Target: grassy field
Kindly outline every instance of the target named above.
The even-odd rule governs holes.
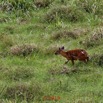
[[[103,103],[103,1],[101,0],[33,0],[0,0],[0,103]],[[58,48],[63,46],[65,47],[65,51],[77,48],[85,49],[88,53],[90,58],[89,62],[86,64],[80,61],[76,61],[74,67],[71,62],[71,60],[68,64],[64,64],[66,59],[61,56],[56,56],[55,52]]]

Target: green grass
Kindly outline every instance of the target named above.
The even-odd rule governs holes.
[[[87,0],[71,0],[39,0],[34,2],[32,1],[26,1],[18,0],[18,2],[15,1],[14,5],[12,0],[5,1],[5,3],[1,0],[0,1],[0,5],[2,5],[0,11],[0,103],[103,103],[103,66],[101,58],[103,58],[103,16],[102,18],[103,11],[102,0],[92,0],[96,2],[94,2]],[[86,64],[80,61],[76,61],[74,67],[71,62],[71,60],[68,64],[64,65],[66,59],[60,56],[57,56],[53,53],[61,46],[65,46],[65,50],[69,50],[77,48],[81,48],[86,50],[90,57],[90,61]],[[70,72],[73,69],[77,69],[76,72],[62,73],[60,72],[66,67]],[[10,11],[6,8],[10,7],[9,3],[14,6]],[[35,45],[35,49],[31,50],[31,44]],[[39,7],[35,3],[40,1],[41,6]],[[51,100],[52,96],[58,99],[56,100]],[[51,14],[55,16],[51,19]],[[49,97],[44,100],[44,96]],[[19,6],[19,2],[22,6],[22,11],[20,4]],[[10,49],[14,47],[17,49]],[[60,100],[57,98],[60,97]]]

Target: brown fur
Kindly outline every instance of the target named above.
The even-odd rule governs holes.
[[[68,63],[69,60],[71,60],[73,65],[74,65],[74,60],[77,60],[82,61],[86,63],[87,63],[89,59],[88,55],[86,51],[82,49],[78,49],[66,51],[64,51],[64,47],[60,48],[58,48],[60,49],[55,52],[56,56],[58,54],[60,54],[68,60],[68,61],[65,62],[65,64]]]

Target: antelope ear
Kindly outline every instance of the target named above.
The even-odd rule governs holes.
[[[64,46],[60,49],[64,50]]]

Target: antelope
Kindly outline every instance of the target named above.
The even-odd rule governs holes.
[[[89,61],[89,57],[86,51],[82,49],[77,49],[66,51],[64,51],[64,46],[60,48],[58,48],[60,49],[56,51],[55,54],[56,55],[60,54],[61,55],[67,59],[68,60],[64,63],[67,64],[70,59],[71,61],[74,66],[74,60],[77,60],[82,61],[86,63]]]

